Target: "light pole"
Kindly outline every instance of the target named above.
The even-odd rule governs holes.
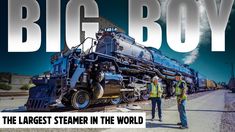
[[[234,80],[234,65],[235,64],[231,63],[231,76]]]
[[[234,73],[234,63],[232,62],[228,63],[225,63],[231,66],[231,79],[235,78]]]

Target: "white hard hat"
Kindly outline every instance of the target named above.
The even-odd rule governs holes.
[[[157,80],[159,80],[159,77],[158,76],[154,76],[152,79],[152,81]]]

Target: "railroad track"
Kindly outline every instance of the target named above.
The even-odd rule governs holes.
[[[104,112],[111,111],[117,108],[125,108],[129,105],[139,105],[147,103],[150,103],[150,100],[146,100],[142,101],[138,101],[126,103],[122,103],[117,105],[114,105],[106,103],[98,104],[94,104],[87,108],[83,110],[76,110],[71,107],[72,108],[64,108],[66,107],[60,108],[62,107],[53,110],[53,111],[58,112]],[[188,95],[188,100],[191,100],[199,97],[214,91],[200,91],[200,92]],[[166,108],[171,106],[176,105],[176,103],[175,98],[167,98],[169,99],[164,99],[164,104],[163,108]],[[144,110],[146,109],[141,109]]]
[[[27,96],[30,94],[27,92],[0,92],[0,97],[4,97],[15,96]]]
[[[107,104],[109,103],[105,104],[107,103],[101,104],[96,104],[92,105],[89,107],[83,110],[76,110],[72,108],[64,108],[66,107],[61,108],[57,108],[52,111],[59,112],[104,112],[108,111],[113,110],[116,108],[124,108],[129,105],[136,105],[146,103],[150,101],[148,100],[145,101],[139,101],[127,103],[122,103],[117,105]]]
[[[148,100],[146,101],[139,101],[127,103],[122,103],[118,105],[114,105],[106,103],[96,104],[94,104],[87,108],[83,110],[76,110],[71,107],[70,108],[66,107],[59,107],[52,110],[54,112],[101,112],[114,111],[112,110],[116,111],[116,108],[126,108],[127,105],[140,105],[140,106],[144,104],[150,105],[152,104],[146,104],[149,103],[151,102]],[[198,97],[202,96],[211,92],[214,92],[212,91],[202,91],[200,92],[188,95],[188,100],[194,99]],[[175,97],[170,99],[164,99],[163,108],[167,108],[171,106],[176,105]],[[147,109],[142,108],[141,111],[145,111],[149,110],[149,108]],[[7,112],[12,112],[12,110],[8,110],[10,111],[4,111]],[[28,96],[24,96],[25,98]],[[21,112],[23,111],[21,110],[20,110]],[[25,94],[24,92],[23,94]],[[11,95],[10,97],[12,97]],[[13,102],[12,100],[11,102]],[[23,103],[25,103],[24,101]],[[119,111],[118,109],[117,111]]]

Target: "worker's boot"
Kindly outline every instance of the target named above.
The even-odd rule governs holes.
[[[180,129],[188,129],[188,126],[180,126]]]
[[[182,123],[180,122],[178,123],[176,124],[178,125],[182,125]]]

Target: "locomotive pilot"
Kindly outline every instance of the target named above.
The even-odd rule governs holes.
[[[155,117],[155,113],[156,105],[157,103],[158,113],[159,121],[162,122],[162,118],[161,103],[161,98],[163,91],[163,90],[159,82],[159,78],[158,76],[154,76],[152,79],[152,83],[148,86],[149,94],[150,92],[150,97],[152,105],[152,121],[153,121]]]
[[[187,85],[185,81],[183,80],[182,75],[181,73],[177,73],[175,78],[177,82],[175,89],[176,90],[175,92],[177,99],[178,109],[180,120],[180,122],[176,124],[181,126],[179,127],[182,129],[186,129],[188,128],[187,119],[185,107],[186,107],[186,101],[187,97],[186,93],[187,89]]]

